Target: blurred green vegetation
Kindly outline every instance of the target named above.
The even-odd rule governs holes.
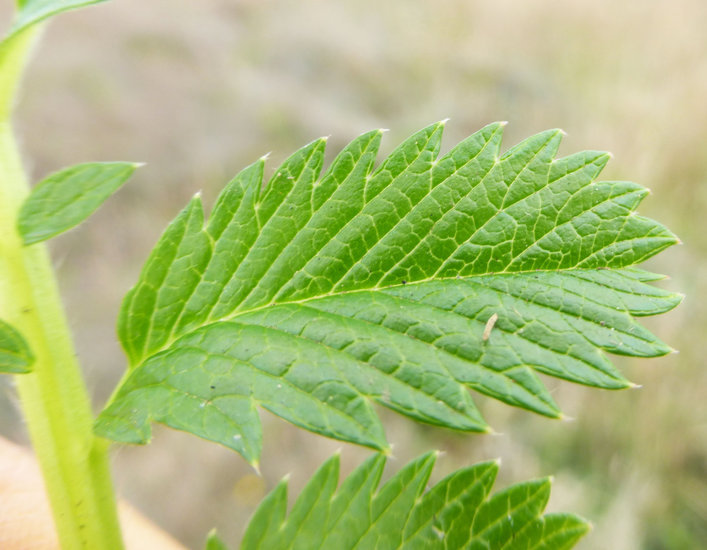
[[[707,279],[707,4],[702,0],[650,0],[620,3],[607,0],[531,1],[406,0],[272,1],[119,0],[61,17],[51,25],[27,77],[17,116],[25,157],[35,180],[64,165],[87,160],[133,160],[149,164],[92,220],[54,243],[53,251],[82,361],[98,405],[107,397],[125,364],[114,334],[114,320],[121,300],[162,229],[194,192],[202,189],[208,204],[234,172],[271,150],[270,171],[294,149],[321,135],[330,135],[330,155],[361,132],[378,127],[392,128],[383,145],[384,153],[416,129],[448,116],[446,147],[492,120],[508,120],[506,146],[545,128],[560,127],[568,132],[561,151],[567,154],[586,148],[610,150],[615,156],[602,177],[636,181],[654,190],[640,211],[669,225],[685,242],[648,263],[647,268],[673,277],[662,284],[688,296],[679,309],[646,324],[681,353],[660,359],[636,361],[617,358],[617,362],[642,389],[602,393],[550,380],[558,402],[575,422],[554,422],[479,399],[488,420],[502,435],[464,436],[413,424],[386,413],[389,438],[395,443],[395,468],[431,446],[445,451],[436,476],[479,459],[503,458],[502,483],[554,473],[556,479],[551,508],[577,511],[593,521],[595,528],[580,549],[682,549],[707,547],[707,372],[704,367]],[[293,495],[339,444],[310,435],[266,415],[262,482],[231,452],[178,433],[158,429],[152,446],[118,450],[115,462],[120,492],[191,547],[196,547],[215,523],[230,541],[236,541],[260,496],[289,471]],[[0,381],[0,430],[18,440],[25,438],[8,380]],[[342,471],[350,471],[367,453],[347,445],[342,456]]]

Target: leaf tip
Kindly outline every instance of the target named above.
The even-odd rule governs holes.
[[[30,364],[24,364],[18,367],[14,367],[12,370],[5,368],[5,365],[0,365],[0,374],[29,374],[34,370]]]
[[[629,389],[633,388],[636,384],[618,374],[611,378],[614,384],[609,388],[618,390]],[[658,354],[663,355],[668,352],[664,351]],[[662,342],[658,343],[662,345]]]
[[[43,240],[40,236],[36,235],[27,234],[21,233],[23,246],[29,246],[43,241]]]
[[[194,193],[185,210],[189,211],[190,215],[194,214],[194,210],[198,211],[203,209],[202,191],[200,190]]]
[[[566,414],[560,411],[556,417],[559,421],[564,422],[574,422],[575,418]]]
[[[389,458],[394,458],[393,445],[386,443],[384,446],[380,447],[379,451],[384,457]]]

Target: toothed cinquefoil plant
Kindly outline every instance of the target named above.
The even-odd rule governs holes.
[[[461,469],[426,490],[436,454],[431,452],[409,463],[379,487],[388,444],[374,405],[380,404],[416,421],[466,432],[489,431],[471,396],[473,392],[555,419],[562,415],[537,373],[599,388],[618,389],[632,386],[612,365],[606,353],[643,357],[663,356],[671,350],[634,319],[664,312],[678,304],[680,297],[651,284],[660,278],[635,266],[678,241],[665,227],[634,212],[647,190],[634,183],[596,180],[610,156],[593,150],[558,158],[561,131],[542,132],[501,153],[503,123],[489,124],[440,156],[443,123],[432,124],[403,142],[386,159],[376,159],[382,133],[376,130],[357,137],[323,170],[325,140],[316,140],[291,155],[265,183],[263,158],[242,171],[226,186],[207,217],[197,195],[168,226],[122,305],[117,330],[130,367],[104,410],[94,419],[76,360],[43,241],[80,223],[129,178],[137,165],[130,163],[85,163],[49,175],[29,193],[9,125],[13,92],[43,18],[94,1],[28,0],[17,2],[16,22],[0,46],[0,221],[2,228],[0,275],[0,369],[16,375],[19,397],[45,478],[62,548],[122,548],[107,460],[108,442],[147,443],[153,420],[225,445],[257,467],[262,439],[258,408],[265,409],[309,431],[379,450],[338,486],[338,456],[321,466],[288,513],[286,481],[277,486],[256,511],[242,542],[242,549],[337,548],[570,549],[588,529],[587,522],[572,514],[543,514],[551,486],[546,479],[518,484],[490,495],[498,465],[491,461]],[[226,546],[213,534],[206,545],[214,550]]]

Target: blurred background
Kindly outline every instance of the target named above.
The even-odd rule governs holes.
[[[644,266],[672,277],[661,285],[688,295],[679,309],[645,323],[681,353],[654,360],[615,359],[622,369],[641,389],[607,393],[546,379],[571,422],[552,421],[480,398],[476,399],[498,436],[461,435],[416,424],[382,411],[396,458],[388,463],[393,470],[430,447],[443,450],[433,479],[478,460],[502,457],[503,467],[497,486],[553,473],[555,480],[550,509],[579,512],[595,524],[580,549],[684,549],[707,548],[707,371],[704,366],[707,276],[707,3],[702,0],[589,1],[353,0],[248,1],[244,0],[116,0],[54,19],[27,75],[16,118],[26,164],[34,181],[63,166],[86,160],[133,160],[148,164],[87,223],[52,243],[52,251],[82,363],[98,410],[123,372],[125,362],[113,330],[119,305],[164,226],[199,189],[209,205],[232,174],[270,150],[269,171],[298,147],[321,135],[330,135],[329,156],[364,130],[389,127],[381,152],[386,153],[415,130],[448,116],[445,149],[490,121],[508,119],[505,147],[541,130],[559,126],[568,133],[561,150],[565,155],[585,148],[610,150],[614,155],[602,178],[634,180],[652,189],[640,212],[668,225],[684,241]],[[264,412],[264,451],[260,478],[234,453],[188,435],[158,428],[151,446],[117,448],[113,462],[120,493],[191,548],[198,548],[214,525],[235,548],[251,512],[264,494],[289,472],[292,496],[334,450],[341,448],[344,474],[368,455],[368,451],[307,434]],[[0,432],[17,441],[27,441],[9,379],[0,378]],[[11,1],[4,0],[0,14],[8,27]]]

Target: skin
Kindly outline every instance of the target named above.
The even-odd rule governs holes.
[[[29,451],[0,437],[0,547],[4,550],[59,550],[50,510],[44,490],[42,478],[37,463]],[[119,502],[119,513],[123,530],[126,550],[136,550],[148,548],[155,550],[185,550],[185,548],[124,502]]]

